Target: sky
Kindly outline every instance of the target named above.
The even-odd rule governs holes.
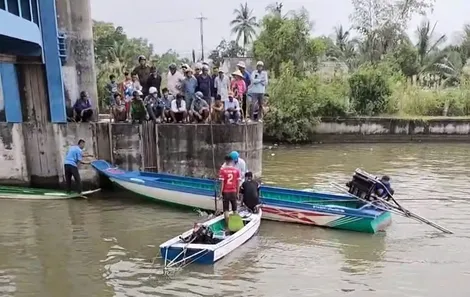
[[[202,14],[207,19],[204,23],[204,48],[206,55],[219,44],[222,38],[229,40],[235,38],[230,33],[230,22],[234,17],[233,11],[243,2],[226,0],[126,0],[91,0],[92,16],[94,20],[110,22],[123,27],[128,36],[146,38],[154,45],[155,53],[161,54],[170,49],[177,51],[181,56],[189,57],[193,47],[199,55],[201,47],[200,43],[199,22],[196,18]],[[277,0],[283,3],[283,11],[296,10],[303,6],[309,11],[311,19],[314,23],[312,35],[332,35],[334,27],[341,24],[345,27],[349,27],[349,16],[353,10],[351,0]],[[436,0],[433,13],[426,17],[432,22],[438,22],[436,32],[440,34],[447,34],[449,41],[457,40],[461,29],[465,23],[470,23],[470,0]],[[265,14],[265,7],[277,1],[265,0],[247,0],[248,5],[253,11],[254,15],[260,18]],[[422,16],[416,16],[410,23],[408,32],[413,38],[417,27],[422,20]]]

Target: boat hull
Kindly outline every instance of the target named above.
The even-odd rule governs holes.
[[[366,215],[372,211],[362,210],[357,210],[350,211],[345,208],[328,206],[318,206],[314,204],[281,202],[273,203],[275,196],[282,196],[309,195],[305,192],[271,187],[264,193],[274,192],[271,198],[262,197],[263,219],[284,222],[318,226],[369,233],[374,233],[385,230],[391,223],[391,216],[389,212],[379,212],[375,211],[376,215]],[[138,173],[125,172],[119,169],[110,167],[106,168],[102,163],[96,169],[107,176],[112,182],[123,188],[152,200],[183,207],[210,211],[214,211],[215,206],[214,197],[216,197],[213,181],[208,180],[159,174],[145,173],[149,176],[156,175],[152,180],[146,176],[139,178]],[[175,184],[169,185],[159,182],[159,178],[173,178],[178,180]],[[189,187],[188,183],[199,183],[200,187]],[[217,209],[222,210],[222,204],[220,199],[217,203]],[[342,199],[349,197],[339,195],[338,197]],[[327,196],[331,194],[321,194]]]
[[[250,216],[251,220],[239,231],[216,244],[195,244],[179,243],[181,237],[187,237],[192,233],[192,229],[160,245],[160,250],[162,258],[167,262],[174,262],[183,261],[187,258],[188,262],[202,264],[213,264],[220,260],[239,247],[248,241],[258,232],[260,225],[262,214],[262,210],[257,214],[253,214]],[[204,225],[209,226],[215,223],[223,225],[224,218],[223,215],[204,223]],[[217,238],[217,231],[215,231],[215,235]]]

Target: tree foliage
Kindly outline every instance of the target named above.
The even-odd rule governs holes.
[[[114,74],[118,79],[122,79],[124,71],[131,71],[137,64],[137,59],[139,55],[144,55],[152,65],[157,67],[160,72],[165,71],[170,63],[185,63],[190,62],[186,59],[181,59],[178,54],[170,49],[165,53],[161,55],[154,54],[153,49],[153,45],[149,43],[147,39],[143,38],[131,38],[126,35],[122,27],[116,27],[111,23],[93,21],[93,37],[94,43],[95,61],[97,68],[97,75],[98,95],[103,108],[106,103],[106,94],[105,87],[111,74]]]
[[[291,61],[295,67],[294,75],[301,75],[307,71],[315,71],[318,64],[318,58],[325,50],[325,46],[321,39],[312,38],[310,34],[312,27],[308,13],[304,8],[296,12],[292,12],[288,17],[283,17],[277,13],[272,13],[265,16],[262,21],[262,28],[257,40],[254,43],[254,56],[258,59],[264,61],[265,65],[271,70],[274,75],[279,75],[280,71],[280,65],[284,62]]]
[[[215,49],[211,51],[210,56],[209,54],[209,59],[211,59],[214,65],[219,66],[224,62],[224,59],[229,58],[234,58],[243,56],[245,51],[244,50],[236,41],[226,41],[224,38]]]
[[[345,116],[347,108],[347,98],[348,92],[347,85],[344,80],[340,79],[335,80],[327,84],[323,83],[319,76],[301,77],[297,77],[295,74],[297,70],[293,62],[290,61],[281,65],[279,77],[270,85],[270,110],[266,118],[266,134],[280,141],[291,142],[300,142],[309,140],[313,134],[315,126],[318,122],[321,116]]]

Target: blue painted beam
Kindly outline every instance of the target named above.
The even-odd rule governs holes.
[[[6,121],[10,123],[19,123],[23,122],[20,94],[19,89],[18,78],[15,65],[8,63],[0,63],[0,75],[2,82],[3,95],[5,108]]]
[[[56,11],[55,0],[39,0],[40,23],[42,28],[44,61],[46,70],[47,84],[51,121],[54,123],[63,123],[67,122],[64,88],[61,63],[59,55],[57,21],[56,17],[57,15]]]

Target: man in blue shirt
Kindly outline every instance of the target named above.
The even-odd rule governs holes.
[[[78,141],[78,145],[71,146],[67,152],[64,161],[64,167],[66,186],[67,192],[71,194],[71,188],[72,176],[77,184],[77,192],[80,193],[82,192],[81,180],[78,168],[79,163],[86,164],[90,164],[90,161],[82,161],[83,155],[83,149],[85,146],[85,142],[82,138]]]

